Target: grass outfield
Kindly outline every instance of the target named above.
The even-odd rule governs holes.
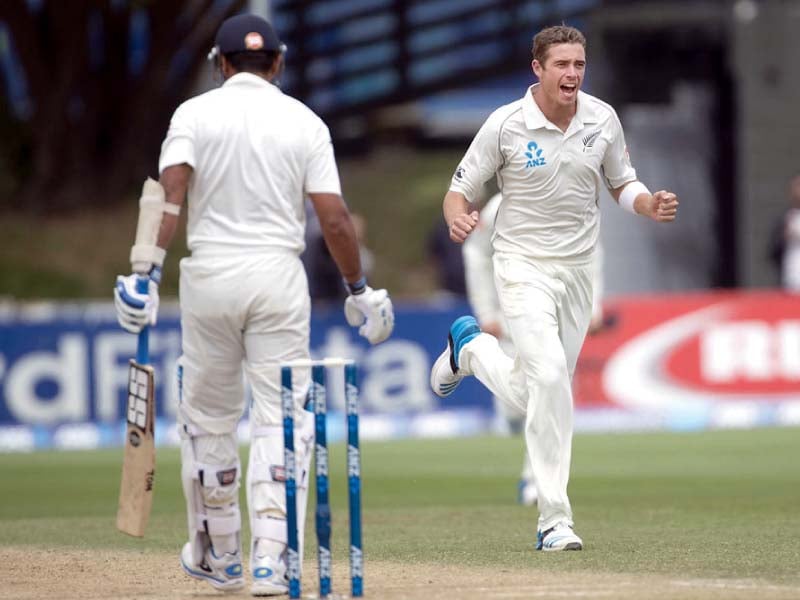
[[[580,435],[575,438],[570,492],[578,532],[587,547],[582,553],[533,553],[536,511],[515,505],[516,483],[521,462],[522,439],[492,437],[445,440],[413,440],[363,444],[365,583],[369,592],[371,563],[417,565],[427,573],[450,567],[492,572],[550,571],[573,574],[579,582],[585,574],[653,576],[660,581],[685,578],[719,582],[751,581],[752,589],[789,591],[787,597],[800,597],[800,432],[796,428],[675,434]],[[121,450],[0,455],[0,556],[10,548],[24,548],[34,553],[45,550],[150,552],[171,557],[169,568],[177,571],[177,553],[185,538],[185,509],[180,488],[178,451],[163,448],[158,452],[154,509],[146,537],[140,541],[117,533],[114,528]],[[346,565],[346,496],[343,445],[331,447],[334,564]],[[315,547],[310,534],[305,560],[312,559]]]

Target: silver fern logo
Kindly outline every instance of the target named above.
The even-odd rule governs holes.
[[[596,140],[600,134],[600,130],[598,130],[593,132],[582,138],[583,148],[583,152],[585,152],[593,147]]]

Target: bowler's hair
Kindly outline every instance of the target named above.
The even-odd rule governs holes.
[[[532,46],[532,53],[533,59],[544,65],[546,60],[548,51],[551,46],[559,44],[581,44],[585,49],[586,45],[586,39],[582,32],[571,26],[561,25],[546,28],[542,30],[534,36]]]

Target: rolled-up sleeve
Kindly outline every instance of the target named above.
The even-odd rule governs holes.
[[[626,144],[623,129],[616,113],[612,113],[609,125],[610,142],[606,150],[602,163],[602,167],[607,187],[614,190],[636,179],[636,170],[632,167]]]
[[[311,139],[304,184],[305,193],[328,193],[341,195],[341,186],[329,129],[323,122],[319,121]]]
[[[195,134],[190,111],[184,103],[174,113],[165,139],[162,145],[159,161],[159,173],[163,172],[167,167],[183,164],[189,164],[193,169],[196,165],[195,140]]]
[[[495,174],[502,164],[501,155],[499,147],[499,120],[496,112],[485,122],[476,135],[454,174],[448,190],[461,193],[470,201],[476,201],[483,185]]]

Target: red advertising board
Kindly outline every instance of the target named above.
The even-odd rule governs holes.
[[[600,332],[587,338],[579,360],[574,383],[576,408],[588,410],[610,408],[657,413],[671,418],[677,415],[704,415],[710,421],[704,425],[725,425],[724,420],[741,420],[743,426],[769,422],[795,424],[800,418],[800,297],[779,291],[737,291],[679,295],[631,296],[610,301],[605,304],[606,325]]]

